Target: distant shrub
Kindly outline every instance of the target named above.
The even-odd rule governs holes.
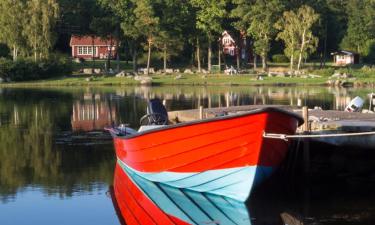
[[[4,79],[9,79],[13,81],[22,81],[44,79],[58,76],[71,74],[72,70],[72,66],[70,61],[68,58],[55,55],[47,60],[42,60],[35,62],[29,59],[21,59],[14,62],[11,60],[4,58],[0,58],[0,77]]]
[[[281,54],[276,54],[272,56],[272,61],[276,63],[285,63],[289,62],[289,60],[285,55]]]
[[[327,76],[331,76],[335,73],[335,69],[333,68],[323,68],[325,69],[320,69],[311,71],[311,73],[316,74],[314,75]]]
[[[9,57],[10,55],[10,50],[7,45],[0,43],[0,57]]]

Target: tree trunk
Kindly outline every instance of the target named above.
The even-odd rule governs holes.
[[[326,64],[327,52],[327,47],[328,31],[328,26],[326,21],[325,28],[325,32],[324,47],[323,62],[323,63],[324,68]]]
[[[110,43],[110,48],[107,59],[107,70],[108,72],[110,68],[111,70],[111,61],[112,53],[112,49],[114,45],[113,44],[113,39],[111,36]]]
[[[137,72],[137,49],[134,43],[132,54],[133,52],[132,56],[133,60],[132,58],[133,62],[133,71],[136,72]]]
[[[253,67],[255,71],[257,68],[257,56],[255,52],[253,55],[254,59],[253,60]]]
[[[199,38],[197,38],[197,61],[198,71],[200,74],[201,70],[201,66],[200,55],[200,47]]]
[[[219,42],[219,46],[217,47],[219,47],[218,54],[218,59],[219,73],[221,72],[221,45]]]
[[[300,47],[299,57],[297,69],[299,71],[301,67],[302,61],[302,56],[304,51],[305,43],[305,38],[306,30],[303,31],[302,39],[301,48]]]
[[[211,72],[211,63],[212,51],[212,47],[211,38],[209,38],[208,41],[208,62],[207,60],[208,64],[208,72]]]
[[[14,45],[13,48],[13,61],[16,61],[17,60],[18,52],[16,45]]]
[[[148,51],[147,66],[147,75],[149,75],[150,64],[151,58],[151,41],[149,38],[148,43]]]
[[[165,43],[163,48],[164,52],[163,50],[163,55],[164,69],[164,73],[166,73],[167,67],[167,46]]]
[[[92,58],[93,64],[92,69],[92,73],[94,73],[95,65],[95,60],[94,51],[93,51],[92,52]],[[92,47],[91,45],[92,49],[93,50],[94,46],[94,36],[91,36],[92,42]]]
[[[238,47],[236,49],[236,58],[237,70],[240,70],[240,51]]]
[[[266,71],[267,67],[267,59],[266,54],[263,50],[262,57],[262,67],[263,71]]]
[[[292,48],[291,56],[290,63],[290,70],[293,71],[294,67],[293,69],[294,65],[294,48]]]
[[[119,40],[117,40],[116,45],[116,63],[117,61],[116,71],[119,72],[120,70],[120,63],[119,48]]]

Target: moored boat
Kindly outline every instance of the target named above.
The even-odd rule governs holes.
[[[269,176],[280,164],[286,155],[289,143],[282,140],[263,138],[263,132],[272,133],[295,134],[297,127],[303,123],[303,119],[296,114],[276,108],[269,107],[231,115],[227,115],[214,118],[182,123],[173,125],[157,125],[166,123],[165,109],[159,113],[154,110],[148,110],[149,114],[145,118],[154,122],[149,126],[142,126],[139,132],[129,129],[131,128],[119,129],[115,128],[109,129],[113,137],[118,162],[129,170],[144,178],[154,182],[160,182],[178,188],[184,188],[195,191],[221,195],[241,201],[246,201],[253,187]],[[156,102],[158,106],[153,108],[162,108]]]

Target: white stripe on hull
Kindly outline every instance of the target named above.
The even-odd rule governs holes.
[[[144,178],[153,182],[159,182],[178,188],[183,188],[200,192],[205,192],[224,196],[241,201],[246,201],[253,187],[272,174],[274,169],[272,167],[256,166],[247,166],[239,168],[222,169],[205,171],[205,172],[190,173],[168,172],[152,173],[140,172],[129,167],[119,159],[118,160],[119,165],[123,168],[131,171]]]

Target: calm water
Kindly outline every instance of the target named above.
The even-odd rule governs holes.
[[[375,91],[371,89],[348,89],[288,87],[275,88],[261,87],[197,87],[133,88],[92,88],[28,89],[0,89],[0,225],[21,224],[120,224],[109,191],[113,182],[115,159],[111,138],[103,131],[104,127],[113,123],[128,123],[134,127],[138,126],[139,119],[144,115],[147,99],[158,97],[167,101],[168,110],[187,109],[196,108],[199,104],[209,107],[255,104],[271,104],[320,106],[324,109],[343,109],[350,99],[358,95],[365,98],[367,94]],[[352,156],[350,151],[345,152],[346,156],[334,153],[335,149],[328,159],[318,161],[314,173],[319,174],[306,181],[296,182],[288,176],[280,175],[266,183],[255,192],[248,204],[252,224],[283,224],[280,215],[288,215],[309,224],[375,224],[375,176],[365,171],[360,156]],[[350,176],[356,171],[342,169],[349,157],[355,159],[361,175]],[[373,168],[375,156],[367,167]],[[334,168],[325,173],[327,165]],[[339,162],[324,164],[325,160]],[[334,170],[339,165],[342,170]]]

